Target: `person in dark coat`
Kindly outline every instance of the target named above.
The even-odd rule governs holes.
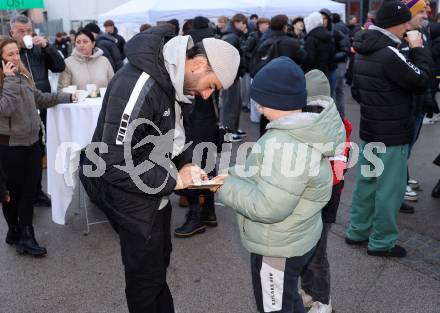
[[[354,78],[352,90],[353,98],[361,104],[360,135],[361,140],[359,160],[357,166],[357,175],[350,214],[350,222],[345,241],[349,244],[360,244],[368,242],[367,253],[374,256],[391,257],[406,257],[406,249],[396,244],[399,234],[397,223],[397,216],[405,194],[407,179],[407,159],[410,145],[414,136],[414,111],[413,94],[423,92],[429,86],[430,74],[430,55],[423,47],[423,40],[419,37],[415,39],[408,39],[413,62],[407,59],[398,49],[407,30],[408,24],[412,17],[409,9],[398,1],[388,1],[383,3],[377,14],[376,23],[367,30],[359,32],[355,37],[354,46],[357,52],[354,67]],[[376,168],[373,172],[365,171],[372,163]],[[375,163],[372,158],[380,160]]]
[[[173,300],[166,279],[167,268],[170,262],[171,246],[170,222],[171,216],[171,205],[168,198],[173,191],[187,188],[206,175],[196,166],[191,164],[193,157],[192,146],[188,146],[185,130],[188,121],[185,106],[192,103],[188,95],[199,96],[207,100],[216,89],[228,88],[234,81],[240,60],[238,51],[224,41],[208,38],[194,46],[189,36],[176,36],[166,27],[155,27],[136,35],[125,44],[128,64],[115,74],[108,87],[88,153],[81,155],[80,178],[89,197],[106,215],[120,238],[122,258],[125,269],[126,293],[129,313],[153,313],[174,312]],[[90,155],[99,156],[106,166],[98,166],[96,174],[96,158],[89,158]],[[107,147],[109,150],[92,149],[97,145]]]
[[[121,54],[122,59],[124,59],[125,58],[124,49],[126,42],[124,38],[118,33],[118,28],[117,28],[112,20],[108,20],[104,22],[105,32],[111,36],[116,39],[116,44],[118,47]]]
[[[222,124],[232,132],[232,142],[240,142],[247,134],[239,129],[241,109],[242,111],[241,98],[240,77],[244,76],[246,72],[246,66],[245,55],[243,46],[244,40],[244,31],[247,31],[247,17],[242,14],[237,14],[232,17],[231,23],[227,27],[223,34],[222,39],[236,48],[240,53],[241,62],[234,84],[229,89],[222,91],[221,95],[223,103],[221,110]]]
[[[324,28],[323,19],[322,15],[318,12],[314,12],[304,19],[307,34],[305,38],[305,44],[304,48],[308,54],[302,66],[305,73],[306,73],[313,69],[317,69],[323,72],[329,78],[330,67],[333,63],[334,55],[334,46],[332,42],[332,35],[328,30]]]
[[[59,54],[56,48],[48,42],[46,38],[38,36],[33,37],[33,48],[27,49],[23,42],[23,37],[27,35],[31,36],[33,32],[32,24],[29,18],[23,15],[18,15],[11,20],[11,37],[16,40],[20,49],[20,57],[22,62],[30,73],[37,89],[46,93],[51,92],[51,88],[48,76],[48,71],[55,73],[59,73],[65,71],[65,65],[63,57]],[[51,201],[42,188],[42,166],[39,172],[39,178],[37,181],[37,190],[34,203],[35,206],[51,207]],[[40,149],[42,153],[41,157],[42,161],[45,154],[45,146],[43,138],[44,131],[40,131]],[[44,125],[46,125],[46,110],[44,109],[39,111],[41,119]]]
[[[58,32],[56,35],[55,41],[54,44],[57,50],[61,52],[65,59],[66,58],[68,57],[69,45],[70,44],[69,42],[62,32]]]
[[[176,237],[183,238],[187,238],[199,233],[205,232],[206,226],[217,226],[217,221],[215,212],[214,193],[208,190],[185,190],[179,193],[180,194],[187,197],[189,209],[186,220],[182,226],[175,229],[174,233]],[[189,141],[193,141],[195,145],[202,143],[208,143],[217,144],[216,140],[218,132],[218,108],[215,99],[215,95],[213,95],[206,100],[199,96],[195,96],[194,106],[189,116],[189,124],[186,130],[186,134]],[[195,44],[202,42],[203,38],[214,38],[214,32],[209,23],[209,19],[199,16],[194,18],[193,23],[193,29],[189,30],[187,34],[191,36]],[[202,163],[202,168],[204,168],[208,159],[212,162],[216,157],[215,151],[204,151],[201,161]],[[208,175],[214,178],[217,174],[215,168]],[[203,196],[203,202],[199,203],[200,196]]]
[[[94,23],[90,23],[83,27],[93,33],[96,39],[96,47],[100,48],[104,53],[104,55],[109,61],[112,66],[115,73],[123,66],[123,58],[116,43],[116,39],[111,36],[107,34],[102,33],[98,25]]]

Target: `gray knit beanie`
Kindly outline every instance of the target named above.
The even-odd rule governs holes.
[[[204,47],[207,54],[208,60],[214,73],[220,81],[224,89],[228,89],[234,82],[237,75],[238,70],[240,62],[240,56],[238,50],[234,47],[228,43],[222,40],[211,38],[207,38],[202,41]]]

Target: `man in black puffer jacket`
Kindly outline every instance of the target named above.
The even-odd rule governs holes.
[[[358,164],[358,170],[350,215],[351,217],[346,242],[350,244],[358,244],[368,241],[368,254],[376,256],[395,257],[406,257],[406,249],[395,244],[398,238],[397,215],[405,194],[407,173],[407,159],[410,145],[414,135],[414,113],[413,94],[424,91],[429,85],[430,59],[429,55],[423,47],[423,42],[421,38],[409,40],[411,63],[397,48],[408,28],[411,15],[409,9],[398,1],[388,1],[383,4],[377,13],[376,26],[371,26],[368,30],[359,32],[355,37],[354,44],[356,51],[354,69],[353,96],[361,105],[360,137],[362,141]],[[374,168],[370,173],[371,164]]]
[[[305,38],[305,44],[304,48],[307,52],[307,56],[302,66],[304,72],[306,73],[313,69],[317,69],[323,72],[329,78],[330,68],[334,62],[335,52],[331,33],[323,27],[323,16],[318,12],[314,12],[305,18],[304,21],[307,34]]]
[[[54,46],[49,44],[48,40],[44,37],[38,36],[33,37],[33,46],[30,50],[26,48],[23,41],[23,36],[31,36],[33,32],[32,24],[29,18],[23,15],[18,15],[11,20],[11,37],[16,40],[20,50],[20,57],[22,62],[31,74],[37,89],[43,92],[51,92],[51,88],[48,76],[49,70],[55,73],[59,73],[65,70],[65,65],[63,57]],[[42,191],[42,167],[39,173],[37,192],[33,205],[37,206],[51,207],[51,203],[50,198]],[[42,152],[42,160],[45,153],[45,147],[43,137],[44,132],[40,131],[40,144]],[[46,124],[46,110],[40,110],[40,116],[44,125]]]
[[[124,38],[120,35],[117,28],[112,20],[108,20],[104,22],[104,25],[106,33],[113,37],[116,41],[115,42],[121,54],[122,60],[123,58],[124,60],[125,56],[124,50],[126,42]]]
[[[170,261],[171,245],[170,223],[171,207],[168,197],[173,191],[186,188],[203,174],[198,167],[191,165],[192,149],[187,149],[185,127],[187,120],[182,103],[192,104],[187,95],[198,95],[207,100],[216,89],[227,88],[234,82],[240,61],[238,51],[223,41],[209,38],[194,46],[190,37],[176,36],[167,27],[155,27],[133,37],[126,45],[128,64],[115,74],[108,87],[91,144],[81,158],[80,178],[89,197],[106,215],[119,236],[126,281],[126,296],[130,313],[174,313],[172,297],[166,281],[166,272]]]
[[[102,33],[102,32],[98,25],[94,23],[90,23],[83,27],[92,32],[96,39],[96,47],[100,48],[104,52],[104,56],[108,59],[113,68],[115,73],[123,66],[123,57],[121,54],[117,45],[117,40],[110,35]]]

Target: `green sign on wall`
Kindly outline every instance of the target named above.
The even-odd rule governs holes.
[[[25,9],[40,8],[44,8],[44,0],[0,0],[0,10],[6,10]]]

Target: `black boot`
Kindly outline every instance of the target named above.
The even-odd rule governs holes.
[[[19,228],[17,224],[16,226],[10,226],[8,230],[5,242],[9,245],[14,245],[19,240],[20,234]]]
[[[51,207],[51,201],[49,197],[41,190],[40,191],[36,196],[34,200],[34,206],[37,207]]]
[[[413,206],[406,204],[408,203],[403,202],[400,208],[400,212],[403,213],[410,214],[414,214],[415,212],[415,208]]]
[[[34,256],[43,256],[47,254],[46,248],[39,246],[35,238],[33,226],[22,226],[20,232],[20,237],[16,244],[16,251],[20,254],[27,253]]]
[[[213,194],[207,194],[209,195],[205,195],[205,202],[202,208],[201,216],[201,220],[205,225],[210,227],[214,227],[218,226],[216,215],[215,211],[214,196]]]
[[[180,227],[175,229],[175,237],[182,238],[188,238],[194,235],[205,232],[206,226],[201,222],[200,217],[200,207],[197,201],[197,204],[190,204],[190,210],[187,215],[185,223]],[[197,200],[198,202],[198,197]]]
[[[436,198],[440,198],[440,179],[437,184],[434,188],[432,192],[432,197]]]

